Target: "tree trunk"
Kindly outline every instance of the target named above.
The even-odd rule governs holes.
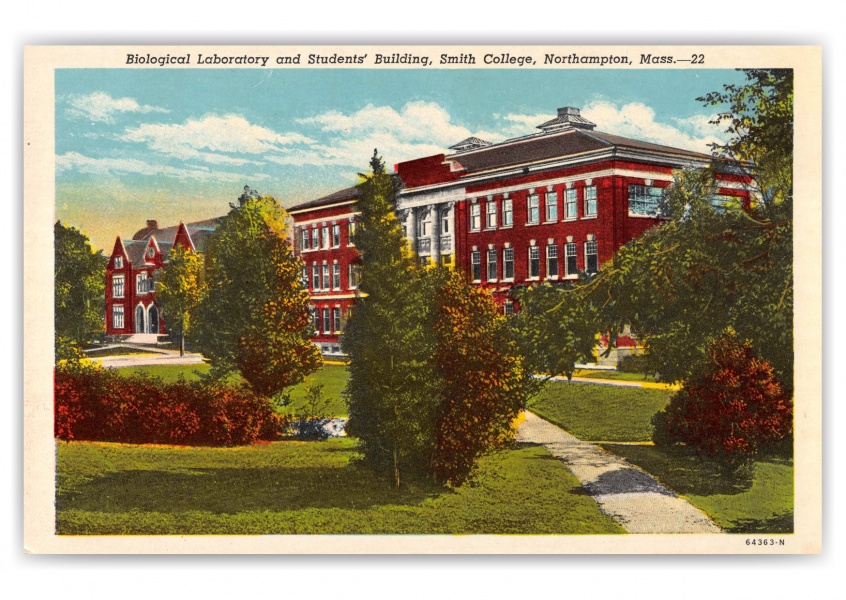
[[[401,482],[400,468],[398,450],[396,446],[394,448],[394,470],[395,484],[396,488],[400,488]]]
[[[183,334],[181,331],[180,336],[180,357],[184,356],[185,340],[184,332]]]

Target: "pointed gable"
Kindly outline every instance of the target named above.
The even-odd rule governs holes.
[[[173,248],[178,247],[182,247],[190,249],[192,251],[197,251],[189,232],[185,225],[180,221],[172,245]]]
[[[112,269],[121,269],[125,267],[128,262],[130,262],[126,249],[120,236],[117,236],[112,252],[110,256],[108,266]],[[123,264],[115,265],[117,257],[121,259],[120,262]]]

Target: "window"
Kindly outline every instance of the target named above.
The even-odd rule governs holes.
[[[574,276],[578,275],[577,262],[577,247],[575,243],[567,243],[565,246],[566,272],[566,276]]]
[[[302,250],[308,250],[309,248],[309,235],[308,230],[304,229],[301,232],[301,236],[302,244],[301,242]]]
[[[509,300],[506,300],[503,305],[503,313],[506,315],[513,315],[514,313],[514,308],[513,301]]]
[[[144,294],[149,292],[153,290],[153,280],[148,278],[147,272],[143,272],[136,276],[136,294]]]
[[[302,270],[301,281],[302,285],[304,288],[308,288],[309,277],[308,274],[308,267],[303,265]]]
[[[742,200],[739,196],[734,196],[718,194],[711,195],[710,203],[714,211],[718,214],[725,214],[729,207],[742,207]]]
[[[475,204],[470,204],[470,231],[479,231],[481,228],[481,207],[479,203]]]
[[[121,304],[116,304],[112,306],[112,324],[113,328],[118,329],[124,329],[124,306]]]
[[[452,255],[450,254],[442,254],[441,257],[441,265],[443,266],[447,266],[452,264]]]
[[[340,247],[340,224],[336,224],[332,226],[332,247]]]
[[[322,229],[322,246],[325,250],[325,248],[329,248],[330,244],[329,229],[326,225]]]
[[[565,219],[575,219],[578,217],[577,210],[577,189],[567,189],[565,193]]]
[[[557,192],[551,191],[546,194],[546,200],[545,198],[546,206],[546,221],[558,221],[558,201]]]
[[[598,255],[597,242],[594,240],[590,240],[585,243],[585,271],[589,274],[594,274],[598,272]]]
[[[336,306],[333,310],[333,324],[335,332],[341,332],[341,308]]]
[[[348,281],[350,289],[357,289],[360,283],[361,279],[361,266],[358,264],[348,264]]]
[[[497,277],[497,251],[494,249],[489,249],[487,253],[487,277],[489,281],[496,281]]]
[[[486,228],[497,228],[497,210],[496,201],[491,200],[486,203]]]
[[[312,287],[315,291],[320,289],[320,271],[319,267],[315,261],[312,266]]]
[[[123,258],[122,256],[118,256],[114,258],[114,269],[122,269],[123,267]]]
[[[529,277],[534,279],[539,278],[540,274],[539,246],[529,246]]]
[[[124,288],[124,284],[125,282],[123,274],[118,276],[113,276],[112,281],[112,298],[123,298],[125,293]]]
[[[323,329],[322,329],[324,333],[331,333],[330,312],[329,308],[322,308],[323,320]]]
[[[429,237],[431,234],[431,223],[430,218],[429,211],[425,211],[421,213],[419,218],[418,229],[418,237]]]
[[[547,273],[546,271],[547,278],[558,278],[559,274],[557,245],[551,244],[547,246]]]
[[[446,209],[441,212],[441,216],[440,223],[441,223],[440,232],[441,235],[450,234],[450,229],[449,210]]]
[[[662,197],[663,192],[661,188],[655,187],[636,185],[629,185],[629,215],[636,216],[645,216],[656,217],[663,216]]]
[[[481,279],[481,256],[479,251],[474,251],[471,253],[472,275],[472,280],[475,282],[479,282]]]
[[[341,290],[341,269],[340,264],[334,263],[332,266],[332,286],[333,290]]]
[[[514,252],[513,248],[505,248],[503,251],[503,279],[508,280],[513,280],[514,276]]]
[[[147,248],[147,253],[146,251],[147,258],[148,258],[152,259],[155,255],[155,250],[152,246]]]
[[[319,249],[319,229],[316,227],[312,229],[312,238],[311,249],[315,250]]]
[[[326,290],[330,290],[329,277],[329,266],[326,262],[322,266],[322,282],[321,289]]]
[[[320,317],[319,310],[315,307],[310,307],[309,310],[311,314],[313,323],[314,334],[316,335],[320,333]]]
[[[502,205],[503,227],[509,227],[513,225],[513,206],[511,198],[506,198],[502,200]]]
[[[535,194],[530,194],[527,199],[527,219],[528,223],[539,223],[539,197]]]
[[[595,186],[589,186],[584,188],[584,198],[585,206],[584,211],[585,217],[597,216],[597,195]]]
[[[348,224],[348,246],[354,246],[354,237],[356,233],[356,228],[357,222],[351,219]]]

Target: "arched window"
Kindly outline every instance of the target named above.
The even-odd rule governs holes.
[[[158,334],[159,332],[159,318],[158,311],[155,305],[151,305],[149,309],[148,317],[149,327],[149,333]]]
[[[146,333],[145,322],[145,312],[143,306],[139,304],[135,311],[135,333]]]

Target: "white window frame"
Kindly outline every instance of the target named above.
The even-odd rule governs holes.
[[[342,329],[341,326],[341,322],[342,316],[340,307],[333,307],[332,311],[333,329],[335,333],[341,333]]]
[[[478,203],[470,205],[470,231],[476,232],[481,230],[481,205]]]
[[[575,188],[565,189],[565,209],[564,220],[573,220],[578,219],[578,194]]]
[[[320,265],[316,262],[312,262],[312,290],[320,290]]]
[[[336,261],[332,266],[332,289],[337,291],[341,289],[341,266]]]
[[[330,231],[328,226],[322,226],[322,243],[321,247],[327,250],[330,246]]]
[[[357,222],[352,218],[348,223],[348,239],[347,246],[355,246],[354,242],[354,238],[356,231]]]
[[[584,243],[585,261],[585,273],[592,274],[598,273],[599,269],[598,254],[598,245],[596,240],[589,240]],[[594,256],[595,270],[591,271],[589,267],[589,256]]]
[[[546,279],[557,280],[560,274],[560,266],[558,252],[558,246],[554,244],[548,244],[546,247]],[[554,274],[552,273],[553,269],[551,268],[554,263]]]
[[[310,249],[309,242],[309,233],[307,229],[303,228],[301,231],[301,251],[307,251]]]
[[[114,269],[122,269],[123,267],[123,257],[121,256],[117,256],[115,257],[114,258]]]
[[[313,227],[311,230],[311,250],[318,250],[320,247],[320,233],[318,227]]]
[[[487,279],[490,282],[496,282],[498,279],[498,267],[497,252],[494,248],[487,251],[486,269]]]
[[[584,218],[596,217],[598,208],[597,193],[596,186],[593,185],[584,187]]]
[[[486,229],[497,229],[497,206],[495,200],[489,200],[486,204]]]
[[[328,262],[324,261],[322,265],[321,274],[321,290],[330,290],[330,273],[329,266]]]
[[[568,278],[578,278],[577,251],[577,244],[574,242],[569,242],[564,245],[565,253],[565,276]],[[573,258],[573,263],[575,267],[571,273],[570,264],[570,259]]]
[[[471,252],[471,275],[473,283],[477,283],[481,281],[481,251],[475,250]]]
[[[112,328],[117,329],[125,329],[125,308],[123,304],[112,304]]]
[[[349,289],[358,289],[360,282],[360,265],[351,263],[348,266],[348,285]]]
[[[322,307],[322,331],[325,333],[331,333],[332,329],[331,328],[331,315],[329,307]]]
[[[548,191],[545,197],[545,212],[546,222],[558,222],[558,195],[556,191]],[[550,209],[554,209],[551,213]]]
[[[112,275],[112,298],[125,298],[125,276],[122,274],[118,275]]]
[[[503,314],[509,316],[514,314],[513,306],[514,304],[512,300],[505,300],[503,304]]]
[[[332,248],[336,248],[340,247],[340,242],[341,238],[340,231],[340,224],[332,224]]]
[[[502,202],[502,212],[503,216],[502,221],[502,227],[513,227],[513,202],[511,198],[504,198]]]
[[[540,207],[538,194],[529,194],[527,197],[527,224],[536,224],[540,223]]]
[[[629,184],[628,187],[628,214],[630,217],[649,218],[658,218],[663,216],[660,211],[661,207],[661,197],[663,194],[663,187]],[[654,212],[649,212],[649,207],[654,207]]]
[[[514,281],[514,248],[503,248],[503,281]],[[510,268],[511,274],[508,276],[509,266],[510,264]]]
[[[529,246],[528,255],[528,265],[527,280],[533,280],[531,281],[539,280],[540,276],[540,249],[538,245]],[[536,266],[536,274],[532,274],[533,270],[532,267],[534,262]]]

